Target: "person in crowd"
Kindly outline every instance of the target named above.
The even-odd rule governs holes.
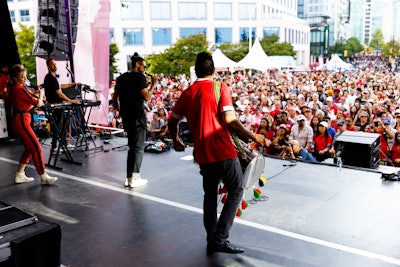
[[[282,157],[286,157],[291,155],[288,155],[289,150],[287,150],[288,146],[290,146],[288,132],[287,126],[284,124],[282,124],[278,126],[275,137],[273,139],[271,145],[272,147],[271,152],[272,150],[272,155]]]
[[[299,115],[297,118],[297,124],[293,125],[289,136],[289,140],[296,140],[299,144],[301,148],[306,148],[304,149],[309,150],[313,141],[313,134],[314,136],[313,130],[310,126],[306,124],[304,115]]]
[[[243,172],[235,148],[231,141],[230,131],[241,137],[252,140],[261,144],[266,144],[265,136],[259,134],[255,134],[245,128],[241,122],[237,119],[232,102],[231,94],[228,88],[224,83],[214,82],[213,77],[215,69],[212,57],[209,53],[201,52],[196,56],[195,67],[195,72],[198,79],[187,89],[183,91],[174,108],[168,126],[176,151],[184,151],[185,147],[177,134],[177,126],[182,117],[186,117],[194,142],[194,157],[200,168],[200,172],[203,177],[204,201],[203,206],[203,220],[207,235],[207,255],[211,255],[216,252],[233,253],[244,253],[243,249],[234,246],[228,241],[230,229],[243,196],[244,181]],[[219,217],[217,217],[218,193],[218,186],[221,178],[229,194]]]
[[[10,73],[10,78],[8,84],[8,91],[10,95],[14,114],[12,120],[12,125],[13,131],[20,139],[25,148],[25,149],[20,158],[18,167],[15,178],[15,183],[26,183],[34,181],[34,178],[26,176],[25,171],[26,166],[32,158],[37,172],[40,177],[42,185],[51,184],[55,182],[58,178],[48,175],[45,169],[45,163],[42,152],[42,149],[38,139],[31,126],[31,122],[32,118],[30,110],[34,107],[38,107],[43,104],[44,92],[39,89],[36,93],[24,86],[27,78],[27,71],[22,65],[18,64],[11,68]]]
[[[356,127],[354,127],[356,131],[360,131],[364,132],[365,131],[365,127],[370,124],[369,121],[369,116],[368,112],[364,111],[362,111],[358,114],[360,115],[356,115],[355,121],[356,119],[356,121],[354,125]],[[358,120],[357,118],[358,117]]]
[[[260,134],[264,135],[267,140],[272,140],[274,136],[275,133],[273,129],[272,128],[273,123],[269,123],[267,118],[266,117],[262,117],[260,121],[260,126],[255,129],[254,133],[256,134]],[[266,154],[270,154],[271,150],[271,146],[264,146],[264,150],[263,153]],[[254,142],[252,144],[253,149],[258,150],[259,150],[260,146],[258,143]],[[271,116],[268,117],[272,118]]]
[[[317,162],[317,161],[311,153],[305,149],[300,146],[298,141],[296,140],[291,140],[290,143],[289,150],[291,155],[293,159],[301,159],[302,161]]]
[[[325,160],[326,159],[331,157],[331,155],[329,152],[332,146],[332,142],[333,138],[332,137],[328,132],[329,124],[325,121],[323,121],[319,123],[319,128],[318,132],[314,137],[314,142],[313,155],[316,159],[317,161],[321,162]]]
[[[354,123],[353,121],[353,117],[349,116],[347,118],[346,116],[345,123],[345,127],[347,131],[355,131]]]
[[[164,128],[165,124],[164,120],[160,119],[159,113],[157,112],[153,112],[153,117],[151,122],[150,123],[150,131],[152,135],[152,138],[156,138],[159,137]]]
[[[321,120],[320,119],[318,116],[313,116],[310,123],[310,127],[312,128],[314,136],[318,131],[318,126]]]
[[[115,106],[120,112],[125,132],[127,133],[129,150],[128,149],[126,175],[124,186],[133,188],[147,184],[147,179],[143,179],[140,172],[143,159],[147,126],[145,111],[144,102],[151,100],[158,77],[154,74],[151,78],[151,84],[149,89],[144,73],[146,69],[146,61],[135,52],[131,57],[132,67],[131,71],[126,72],[118,77],[116,83],[113,98],[113,102]]]
[[[390,158],[393,165],[397,167],[400,167],[400,132],[396,132],[395,136],[394,140],[395,139],[391,152],[391,154]]]
[[[336,133],[336,132],[332,124],[335,124],[336,126],[336,121],[334,122],[332,122],[331,118],[329,116],[325,116],[322,121],[323,121],[327,122],[328,126],[328,133],[332,136],[332,140],[335,137]]]
[[[394,135],[389,127],[385,127],[384,123],[381,120],[378,119],[374,120],[374,133],[376,133],[380,135],[380,159],[383,161],[387,161],[390,157],[390,148],[388,142],[389,139],[393,139]]]
[[[245,128],[251,131],[252,131],[256,121],[254,115],[253,116],[250,112],[250,107],[251,106],[248,105],[244,106],[244,110],[243,114],[239,117],[239,121],[245,126]]]

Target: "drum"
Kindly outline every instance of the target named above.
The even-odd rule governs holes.
[[[263,172],[265,167],[265,159],[259,152],[252,149],[244,142],[237,137],[233,135],[232,137],[232,141],[234,145],[237,152],[240,163],[244,174],[245,184],[245,189],[252,188],[255,183],[257,183]]]

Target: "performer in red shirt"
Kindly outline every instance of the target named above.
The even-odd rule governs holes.
[[[40,89],[37,96],[25,86],[26,78],[26,70],[22,65],[18,64],[11,68],[8,88],[11,98],[11,102],[13,106],[14,115],[12,119],[12,126],[14,133],[20,137],[22,143],[25,147],[25,149],[19,160],[19,166],[15,178],[15,183],[23,183],[32,182],[34,178],[25,176],[25,168],[32,157],[36,169],[41,178],[41,185],[50,184],[56,181],[58,178],[49,176],[45,171],[45,164],[41,146],[31,126],[31,119],[32,117],[30,111],[34,106],[39,106],[43,101],[43,91]]]
[[[200,166],[200,172],[203,177],[204,200],[203,205],[204,212],[203,220],[207,235],[207,256],[215,252],[234,253],[243,253],[243,249],[232,246],[228,240],[229,232],[234,220],[238,206],[243,197],[244,177],[238,157],[230,136],[231,131],[244,138],[251,139],[261,144],[265,144],[265,137],[259,134],[255,134],[245,129],[236,116],[231,97],[228,87],[224,83],[220,83],[220,100],[216,102],[216,94],[212,77],[215,70],[212,56],[204,51],[197,55],[195,66],[195,71],[198,78],[189,88],[184,91],[174,106],[168,127],[174,142],[174,150],[183,151],[185,147],[177,135],[177,124],[185,116],[194,142],[194,158]],[[218,187],[221,178],[228,192],[228,196],[220,216],[217,221]]]

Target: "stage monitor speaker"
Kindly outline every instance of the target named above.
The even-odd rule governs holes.
[[[335,141],[335,149],[337,152],[341,152],[341,156],[344,165],[368,168],[378,168],[380,161],[379,153],[380,154],[380,134],[362,132],[344,131]]]

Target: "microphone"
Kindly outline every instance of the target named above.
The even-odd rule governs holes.
[[[93,89],[88,85],[82,84],[81,86],[81,90],[85,91],[86,92],[92,92],[96,93],[100,90]]]

